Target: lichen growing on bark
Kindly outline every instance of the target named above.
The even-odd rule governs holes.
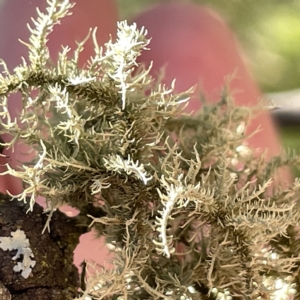
[[[9,134],[13,138],[2,146],[11,147],[20,140],[34,148],[37,154],[36,159],[23,165],[21,169],[13,169],[7,163],[7,173],[22,179],[25,191],[12,197],[28,203],[30,211],[34,210],[37,195],[45,197],[47,204],[46,211],[51,213],[62,205],[67,204],[80,210],[79,220],[90,223],[100,236],[105,236],[107,245],[113,253],[113,269],[101,268],[86,280],[86,287],[79,299],[272,299],[278,291],[279,280],[289,294],[298,293],[300,257],[298,252],[300,241],[297,233],[300,215],[297,207],[300,183],[298,179],[285,189],[273,184],[274,172],[284,165],[299,165],[299,157],[286,155],[276,157],[268,162],[244,144],[246,125],[255,109],[237,107],[225,88],[217,104],[203,103],[202,108],[195,116],[184,114],[184,106],[192,90],[179,94],[173,93],[174,86],[167,87],[150,76],[150,69],[136,63],[136,59],[149,43],[146,29],[119,22],[117,40],[108,42],[103,49],[97,45],[96,30],[92,30],[70,58],[68,47],[64,47],[56,63],[50,63],[47,38],[54,25],[67,15],[72,6],[67,0],[48,0],[49,8],[46,13],[38,12],[29,43],[24,43],[29,49],[29,59],[10,73],[6,68],[0,79],[1,134]],[[7,106],[11,95],[17,93],[22,97],[23,108],[17,122],[11,118]],[[78,59],[88,37],[93,39],[96,51],[82,69],[78,64]],[[56,221],[48,219],[46,226]]]

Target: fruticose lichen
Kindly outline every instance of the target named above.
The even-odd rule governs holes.
[[[89,212],[90,224],[100,236],[105,236],[107,245],[113,254],[110,267],[96,268],[86,281],[86,287],[80,299],[278,299],[278,290],[287,284],[291,295],[299,291],[300,242],[298,233],[299,213],[299,179],[284,189],[272,182],[277,169],[285,165],[299,165],[299,156],[282,155],[267,161],[245,145],[245,128],[254,110],[244,107],[237,107],[225,88],[216,104],[203,103],[201,110],[194,117],[183,112],[191,90],[180,94],[173,94],[174,86],[167,87],[150,76],[150,69],[138,64],[136,59],[149,43],[146,29],[122,22],[118,23],[117,41],[109,41],[104,48],[97,46],[96,29],[89,32],[95,46],[95,54],[80,68],[78,59],[86,41],[79,43],[71,58],[68,46],[63,48],[56,63],[50,62],[47,44],[48,35],[73,6],[68,0],[48,0],[49,7],[46,13],[38,12],[29,42],[24,44],[29,48],[29,59],[9,73],[3,61],[4,71],[0,78],[1,134],[9,134],[12,140],[2,145],[11,148],[18,140],[34,148],[37,154],[36,159],[16,170],[8,164],[6,173],[24,180],[24,192],[11,196],[22,201],[29,201],[32,209],[38,196],[45,197],[47,204],[46,211],[52,212],[64,204],[77,208],[83,214],[89,205],[94,204],[95,214]],[[16,93],[21,97],[23,106],[18,121],[11,118],[7,104]],[[50,219],[46,226],[51,227]],[[94,266],[90,263],[88,269]]]

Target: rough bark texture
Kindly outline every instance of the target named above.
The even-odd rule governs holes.
[[[29,241],[36,263],[29,277],[25,280],[20,273],[13,272],[13,268],[16,262],[11,259],[16,253],[16,251],[3,251],[0,247],[0,285],[0,293],[3,289],[3,295],[0,294],[0,299],[10,299],[5,288],[6,288],[11,295],[11,300],[23,300],[27,299],[44,300],[62,300],[71,299],[76,296],[79,284],[79,276],[77,268],[73,264],[73,252],[79,241],[79,237],[87,228],[76,226],[76,220],[68,217],[58,211],[53,214],[50,234],[47,230],[44,234],[41,233],[48,216],[43,214],[43,210],[39,205],[35,205],[33,211],[26,213],[28,209],[28,205],[16,200],[12,201],[7,197],[1,194],[0,199],[0,237],[10,237],[11,232],[19,229],[24,231]]]

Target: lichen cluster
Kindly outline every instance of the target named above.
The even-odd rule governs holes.
[[[18,140],[34,148],[37,154],[36,159],[15,170],[7,163],[7,173],[24,180],[24,190],[20,195],[11,195],[21,201],[29,201],[32,208],[38,195],[44,197],[50,214],[65,203],[84,212],[92,205],[93,209],[89,209],[90,226],[95,228],[99,236],[105,236],[107,247],[114,253],[110,268],[97,268],[87,280],[85,289],[79,299],[278,299],[278,293],[285,286],[285,295],[298,293],[300,260],[299,253],[300,240],[297,233],[300,216],[297,206],[300,184],[298,179],[284,190],[272,182],[277,168],[290,164],[297,165],[300,161],[297,156],[279,156],[268,162],[245,145],[245,128],[252,114],[250,108],[236,106],[225,88],[217,104],[203,103],[202,108],[195,116],[182,113],[190,91],[177,95],[173,93],[174,86],[168,88],[149,75],[150,69],[136,63],[136,59],[149,43],[146,30],[120,21],[116,42],[110,41],[102,48],[97,45],[96,30],[90,31],[88,36],[74,51],[72,57],[68,46],[63,47],[56,64],[50,61],[47,38],[56,23],[68,14],[72,6],[68,0],[48,0],[49,7],[46,13],[38,12],[38,18],[34,22],[29,43],[23,43],[29,48],[29,59],[9,73],[3,61],[4,71],[0,78],[0,94],[1,134],[8,134],[13,138],[3,146],[11,148]],[[94,55],[80,68],[78,60],[85,42],[91,36],[95,46]],[[8,102],[14,99],[16,93],[21,97],[23,106],[18,121],[12,119],[8,110]],[[51,227],[50,218],[45,227]]]

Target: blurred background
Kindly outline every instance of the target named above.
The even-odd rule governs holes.
[[[192,0],[196,3],[208,6],[217,11],[227,22],[236,35],[242,47],[249,65],[262,92],[276,104],[281,108],[272,112],[274,120],[278,126],[283,142],[285,148],[300,148],[300,0],[232,0],[228,1],[220,0]],[[130,19],[138,13],[158,3],[170,1],[168,0],[117,0],[120,11],[120,19]]]
[[[225,19],[237,36],[245,51],[257,80],[262,90],[267,93],[289,90],[300,88],[300,0],[232,0],[228,1],[220,0],[194,0],[194,2],[212,7]],[[146,8],[162,2],[166,2],[169,0],[117,0],[120,10],[120,19],[129,19]]]

